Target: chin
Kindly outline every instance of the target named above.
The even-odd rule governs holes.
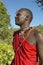
[[[19,23],[15,22],[16,25],[19,25]]]
[[[16,26],[18,23],[18,21],[15,21]]]

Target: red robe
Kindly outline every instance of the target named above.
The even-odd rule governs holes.
[[[24,40],[24,38],[19,38],[18,32],[17,32],[14,34],[14,39],[13,39],[13,48],[15,52],[17,51],[17,53],[15,55],[14,59],[13,60],[12,62],[11,65],[38,65],[38,62],[37,62],[37,53],[36,53],[36,46],[35,46],[29,43],[26,39]],[[18,47],[20,47],[19,50],[17,51]],[[22,46],[20,47],[20,45],[22,43]],[[23,44],[22,41],[23,41]],[[23,40],[24,40],[24,41]]]

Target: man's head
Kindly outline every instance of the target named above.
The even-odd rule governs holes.
[[[20,8],[22,9],[18,10],[16,15],[15,20],[16,25],[17,25],[21,26],[22,25],[26,22],[27,24],[27,21],[29,25],[33,18],[32,12],[28,9],[24,8]]]

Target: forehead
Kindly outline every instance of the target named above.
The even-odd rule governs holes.
[[[18,14],[18,13],[21,14],[25,14],[27,12],[23,10],[19,10],[15,13]]]

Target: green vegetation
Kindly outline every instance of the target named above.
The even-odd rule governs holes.
[[[41,31],[39,32],[43,34],[43,25],[40,25],[33,28],[38,29],[36,30]]]
[[[12,60],[14,56],[14,52],[12,46],[13,45],[9,45],[4,42],[2,43],[0,43],[0,65],[10,65]]]
[[[8,39],[9,34],[9,30],[8,32],[9,29],[9,26],[11,26],[10,21],[10,16],[8,12],[7,13],[7,9],[3,2],[0,1],[0,39],[5,40],[7,37]]]

